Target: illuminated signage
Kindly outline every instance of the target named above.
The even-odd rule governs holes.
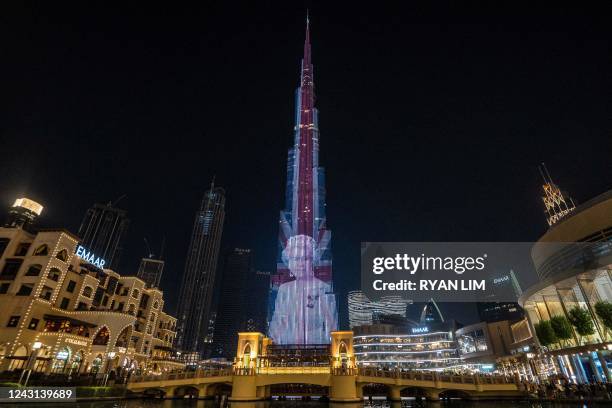
[[[67,360],[69,356],[69,353],[66,351],[61,351],[57,353],[56,358],[56,359],[61,360]]]
[[[69,338],[67,338],[66,337],[65,342],[68,343],[81,346],[87,346],[88,344],[88,342]]]
[[[76,251],[76,255],[86,261],[100,268],[104,267],[106,261],[105,260],[95,256],[95,254],[94,254],[82,246],[78,244]]]
[[[507,275],[505,275],[505,276],[497,278],[494,278],[493,282],[494,284],[498,284],[509,281],[510,279],[511,278]]]
[[[423,327],[416,327],[411,329],[412,333],[414,334],[427,333],[429,332],[429,328],[425,326]]]

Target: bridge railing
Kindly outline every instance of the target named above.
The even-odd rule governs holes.
[[[184,372],[174,373],[167,373],[159,375],[131,376],[128,382],[142,382],[159,381],[188,379],[212,377],[232,376],[232,369],[216,369],[214,370],[201,370]]]
[[[277,367],[271,366],[273,367],[260,367],[256,370],[258,374],[274,375],[289,374],[330,374],[330,366],[299,366]]]
[[[437,381],[454,383],[473,384],[515,384],[515,377],[496,376],[477,374],[450,374],[437,372],[417,371],[386,370],[375,368],[360,367],[358,371],[358,375],[362,376],[383,378],[400,379],[423,381]]]

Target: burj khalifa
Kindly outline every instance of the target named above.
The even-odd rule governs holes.
[[[285,207],[280,213],[279,234],[279,254],[276,273],[272,278],[269,312],[269,335],[276,344],[322,344],[330,342],[330,332],[337,329],[337,310],[332,278],[331,231],[326,228],[325,171],[319,164],[319,141],[318,112],[315,106],[313,66],[311,60],[310,27],[307,19],[303,57],[301,67],[300,84],[296,91],[296,108],[293,146],[289,149],[288,156]]]

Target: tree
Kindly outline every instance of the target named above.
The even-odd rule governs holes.
[[[566,317],[561,315],[557,316],[553,316],[550,320],[550,324],[557,338],[561,343],[562,347],[563,346],[567,345],[567,340],[572,339],[573,335],[572,327],[570,323]]]
[[[547,346],[551,344],[556,343],[558,340],[552,327],[550,321],[544,320],[534,325],[537,336],[540,342],[543,346]]]
[[[568,317],[571,323],[576,329],[576,333],[580,336],[580,340],[582,340],[582,336],[586,336],[591,335],[595,333],[593,322],[590,315],[588,311],[577,306],[568,311]]]
[[[594,308],[597,315],[601,321],[607,332],[612,329],[612,303],[605,301],[600,301],[595,304]]]

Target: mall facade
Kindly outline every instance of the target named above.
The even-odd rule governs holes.
[[[612,380],[610,354],[611,344],[612,299],[612,189],[574,208],[553,214],[560,216],[549,217],[550,227],[532,248],[532,257],[540,282],[526,290],[518,301],[526,312],[533,333],[537,334],[539,344],[552,357],[558,373],[578,383]],[[559,203],[551,200],[547,208],[553,208]]]
[[[79,238],[64,230],[42,230],[34,232],[17,226],[0,227],[0,302],[3,312],[0,318],[0,372],[27,369],[47,374],[108,373],[112,370],[118,375],[126,375],[130,372],[157,373],[184,367],[172,357],[172,347],[175,336],[176,319],[163,311],[164,303],[163,294],[158,288],[147,288],[142,280],[133,276],[121,276],[113,270],[103,268],[104,261],[79,244]]]
[[[459,353],[455,333],[457,327],[454,321],[448,322],[437,322],[426,324],[414,324],[407,328],[389,324],[376,324],[353,327],[354,336],[353,343],[357,364],[364,367],[373,366],[394,369],[403,369],[433,371],[439,371],[463,368],[463,360]]]

